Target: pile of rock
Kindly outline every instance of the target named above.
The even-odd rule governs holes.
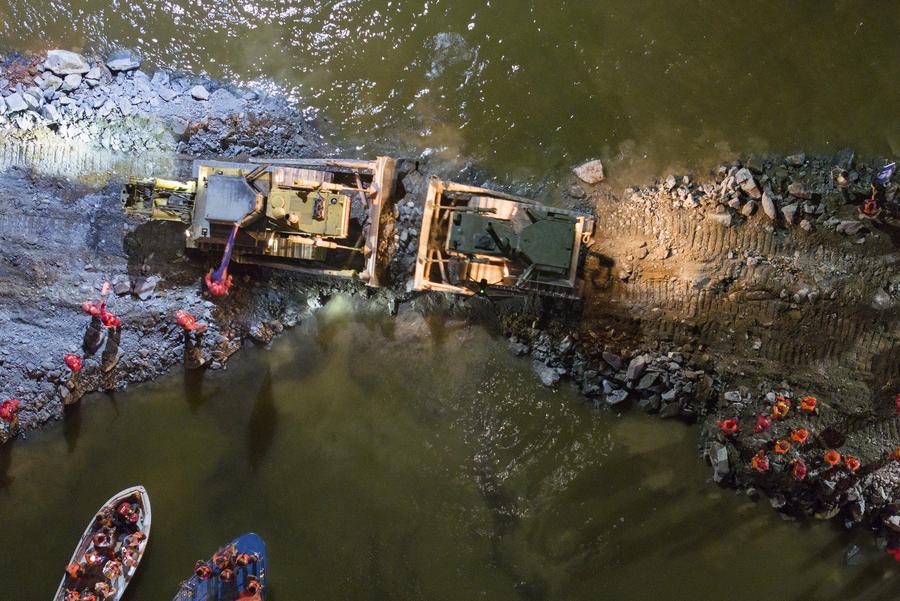
[[[630,400],[644,411],[665,418],[680,417],[691,421],[706,413],[706,405],[720,386],[716,378],[701,370],[691,369],[682,353],[677,351],[662,352],[656,351],[640,352],[627,359],[609,350],[587,351],[570,335],[557,340],[544,330],[516,334],[509,339],[510,350],[517,355],[531,355],[534,372],[545,386],[554,386],[564,377],[570,378],[580,391],[597,406],[618,407]]]
[[[833,164],[823,159],[809,159],[801,153],[778,160],[751,160],[720,165],[714,180],[707,183],[695,183],[690,176],[669,175],[662,183],[641,188],[631,188],[625,191],[633,201],[650,200],[669,203],[672,207],[699,210],[705,218],[727,227],[737,226],[753,219],[759,219],[771,226],[797,227],[809,233],[818,228],[827,228],[852,238],[859,243],[865,242],[863,236],[871,230],[857,215],[859,209],[849,205],[832,178]],[[839,155],[834,162],[853,165],[848,178],[851,186],[846,191],[846,196],[858,199],[868,194],[870,184],[882,165],[882,161],[854,162],[851,156]],[[900,201],[900,185],[892,183],[886,188],[886,201],[891,204]]]
[[[230,90],[216,83],[160,70],[151,75],[141,70],[141,57],[131,49],[113,52],[105,61],[90,61],[80,54],[64,50],[51,50],[44,61],[31,67],[32,80],[13,83],[0,77],[0,127],[13,132],[49,131],[62,141],[87,145],[118,152],[174,152],[234,155],[290,152],[296,156],[319,140],[311,125],[313,112],[292,110],[286,102],[271,98],[262,99],[254,92]]]
[[[420,171],[412,171],[403,178],[402,187],[405,196],[393,206],[393,216],[394,220],[392,233],[388,236],[389,240],[387,252],[391,253],[390,271],[392,283],[397,287],[406,286],[411,290],[412,278],[418,247],[419,234],[424,212],[423,203],[428,183],[426,178]]]

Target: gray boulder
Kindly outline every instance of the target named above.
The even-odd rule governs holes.
[[[102,77],[102,69],[99,67],[92,67],[84,76],[85,79],[90,80],[99,81]]]
[[[124,72],[133,70],[139,68],[141,63],[141,57],[136,51],[129,49],[123,49],[114,52],[107,58],[106,65],[112,72]]]
[[[39,88],[33,86],[28,88],[22,96],[29,108],[38,109],[42,105],[44,100],[43,93]]]
[[[715,482],[721,482],[730,472],[730,467],[727,447],[714,441],[709,450],[709,456],[710,462],[713,468],[713,478]]]
[[[756,211],[758,206],[756,201],[751,199],[741,208],[741,212],[745,217],[749,217],[753,215]]]
[[[153,296],[156,286],[161,279],[157,276],[145,277],[138,278],[133,282],[132,293],[141,300],[148,300]]]
[[[798,203],[793,203],[782,207],[781,211],[784,217],[786,223],[790,224],[794,223],[795,218],[798,208]]]
[[[623,365],[623,361],[621,357],[613,353],[605,350],[602,354],[602,358],[616,371],[621,371]]]
[[[42,90],[58,90],[63,84],[63,79],[57,76],[52,73],[48,72],[38,82],[37,78],[35,81]]]
[[[586,183],[591,184],[596,184],[602,182],[605,178],[604,169],[601,160],[594,160],[585,163],[573,170],[577,177]]]
[[[179,93],[167,87],[160,87],[157,91],[160,98],[164,101],[169,102],[179,95]]]
[[[725,211],[720,213],[714,213],[709,215],[710,220],[719,224],[725,227],[731,227],[733,220],[732,213]]]
[[[57,75],[82,74],[88,72],[90,68],[89,64],[83,56],[74,52],[56,49],[48,51],[46,60],[44,64],[46,69]]]
[[[151,84],[156,87],[168,86],[170,81],[170,77],[168,72],[163,70],[159,70],[154,73],[151,80]]]
[[[628,366],[626,374],[627,380],[634,381],[641,377],[645,370],[647,365],[646,360],[643,355],[639,355],[631,360]]]
[[[758,199],[761,197],[762,193],[759,189],[754,179],[750,170],[746,168],[741,168],[735,175],[735,180],[739,185],[743,191],[753,198]]]
[[[771,190],[767,188],[763,193],[761,201],[764,213],[773,221],[777,219],[778,212],[776,204],[775,204]]]
[[[558,383],[560,379],[560,375],[557,369],[549,366],[545,363],[538,361],[533,361],[533,369],[535,373],[539,378],[541,382],[544,386],[551,387]]]
[[[76,89],[81,85],[82,81],[82,76],[78,74],[68,74],[64,79],[62,85],[62,90],[66,92],[72,91]]]
[[[802,199],[808,199],[812,198],[812,194],[806,186],[801,182],[792,182],[788,187],[788,194],[794,197]]]
[[[790,155],[786,157],[784,162],[788,165],[798,167],[802,166],[806,161],[806,157],[805,153],[797,153],[799,154]]]
[[[46,119],[52,122],[57,122],[62,118],[58,110],[55,106],[51,104],[47,104],[42,108],[41,113]]]
[[[200,85],[196,85],[190,89],[190,95],[196,100],[200,101],[204,101],[209,99],[209,92],[204,86]]]

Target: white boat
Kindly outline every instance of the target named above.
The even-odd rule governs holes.
[[[71,559],[53,601],[66,601],[92,599],[88,593],[95,595],[96,601],[119,601],[137,570],[148,543],[152,518],[150,502],[146,490],[141,486],[134,486],[117,493],[104,504],[89,523]]]

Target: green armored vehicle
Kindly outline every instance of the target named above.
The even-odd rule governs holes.
[[[239,163],[198,160],[193,165],[193,182],[184,182],[156,179],[129,181],[123,198],[126,212],[146,215],[153,219],[181,220],[189,224],[186,234],[186,247],[195,249],[223,250],[235,223],[240,224],[233,251],[233,260],[239,263],[252,263],[317,274],[358,278],[372,286],[379,286],[389,258],[379,253],[379,241],[391,208],[396,180],[396,161],[387,157],[379,157],[375,162],[331,159],[304,159]]]
[[[414,290],[432,290],[465,294],[535,294],[574,299],[581,298],[582,283],[578,276],[581,251],[592,243],[594,218],[573,211],[548,207],[531,200],[490,190],[448,182],[433,178],[428,187],[414,279]]]

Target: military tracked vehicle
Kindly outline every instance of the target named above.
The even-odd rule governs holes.
[[[414,278],[414,290],[439,291],[471,295],[480,293],[494,295],[534,294],[573,299],[581,298],[582,282],[578,277],[581,251],[592,243],[594,218],[573,211],[548,207],[529,199],[432,178],[428,187]]]
[[[380,286],[389,258],[380,254],[378,242],[390,217],[396,180],[396,160],[381,156],[375,161],[324,159],[297,159],[244,163],[198,160],[193,163],[193,181],[183,182],[159,179],[130,179],[123,194],[126,213],[145,215],[151,218],[187,222],[186,243],[187,248],[222,251],[236,223],[240,225],[234,242],[233,260],[239,263],[252,263],[324,275],[359,278],[371,286]]]

